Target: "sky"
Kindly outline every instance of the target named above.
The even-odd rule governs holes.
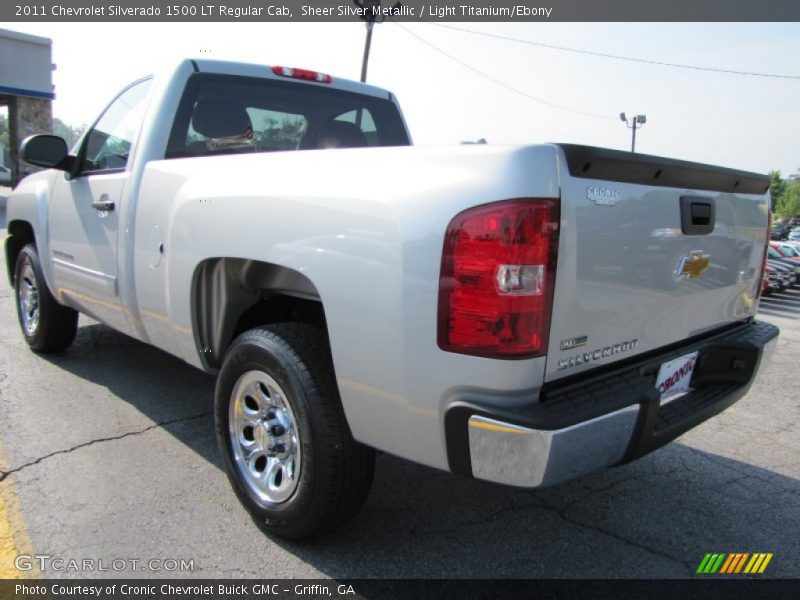
[[[376,25],[369,65],[368,82],[393,91],[399,99],[416,145],[449,145],[485,137],[491,144],[577,143],[629,150],[632,133],[619,118],[619,112],[647,115],[647,122],[637,134],[636,151],[760,172],[780,169],[786,176],[800,169],[800,80],[736,75],[650,65],[578,54],[466,33],[426,23]],[[52,38],[55,92],[54,115],[72,125],[91,122],[118,90],[140,76],[156,71],[169,61],[185,57],[199,57],[308,68],[351,79],[359,78],[364,38],[363,23],[13,23],[0,27]],[[800,23],[466,23],[453,26],[491,34],[597,52],[716,68],[800,76]],[[535,101],[531,97],[597,116],[585,116]]]

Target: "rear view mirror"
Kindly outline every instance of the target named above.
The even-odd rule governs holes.
[[[63,170],[69,170],[72,165],[72,157],[69,156],[66,141],[60,137],[48,134],[30,136],[22,142],[20,153],[24,161],[37,166],[48,168],[53,168]]]

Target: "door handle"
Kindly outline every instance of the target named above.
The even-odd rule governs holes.
[[[115,207],[114,201],[108,199],[104,194],[99,201],[92,202],[91,206],[96,209],[103,212],[113,211]]]

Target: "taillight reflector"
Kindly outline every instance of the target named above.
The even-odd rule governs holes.
[[[479,206],[461,213],[452,220],[446,231],[441,269],[438,314],[438,346],[446,351],[495,358],[529,358],[544,355],[547,350],[556,268],[559,221],[558,199],[517,199]]]
[[[330,75],[305,69],[293,68],[278,66],[272,66],[272,72],[280,76],[328,84],[332,83],[332,78]]]

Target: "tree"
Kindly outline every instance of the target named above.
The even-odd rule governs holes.
[[[770,194],[773,202],[773,206],[778,207],[781,197],[785,194],[788,184],[783,178],[780,170],[774,170],[769,173],[770,179]]]
[[[6,116],[0,114],[0,143],[4,148],[8,149],[9,145],[9,137],[8,124]],[[2,164],[4,157],[0,155],[0,164]]]
[[[786,184],[785,188],[779,200],[776,204],[776,213],[787,216],[796,216],[800,215],[800,180],[795,180]]]
[[[62,137],[70,148],[76,143],[87,127],[85,124],[77,127],[73,127],[65,123],[57,118],[53,118],[53,133],[58,136]]]

